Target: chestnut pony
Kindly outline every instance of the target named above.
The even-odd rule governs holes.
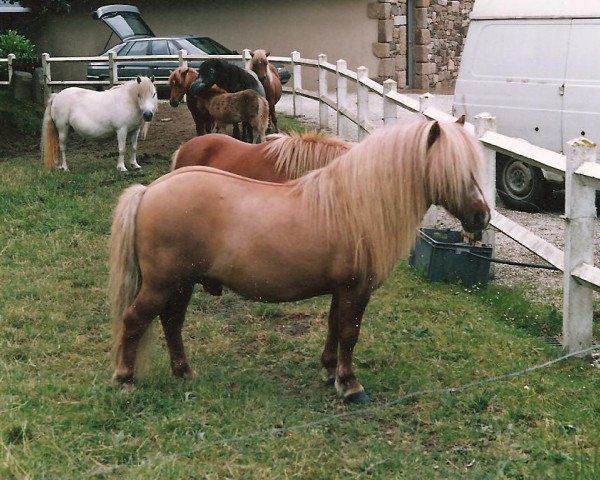
[[[292,132],[291,134],[273,134],[266,137],[266,142],[259,144],[248,144],[221,134],[211,134],[199,137],[195,137],[181,145],[172,157],[171,170],[189,166],[209,166],[254,179],[278,183],[293,179],[326,165],[335,158],[346,152],[353,144],[337,138],[315,132],[305,133]]]
[[[458,124],[420,121],[379,130],[328,165],[284,184],[261,182],[207,167],[187,167],[170,172],[148,186],[134,185],[123,191],[115,211],[111,232],[109,292],[113,323],[114,380],[128,390],[147,357],[146,335],[154,318],[159,315],[164,330],[174,376],[191,377],[193,373],[184,350],[181,328],[194,285],[200,282],[209,293],[218,294],[223,285],[247,298],[265,302],[284,302],[328,294],[332,295],[328,332],[321,360],[330,381],[347,402],[368,402],[368,397],[352,370],[353,350],[358,339],[363,314],[372,293],[387,279],[399,259],[407,256],[414,243],[418,225],[431,203],[441,205],[458,218],[467,232],[479,232],[487,226],[491,214],[479,185],[484,161],[479,141]]]
[[[267,52],[261,48],[251,52],[251,59],[250,66],[251,70],[255,72],[264,88],[266,98],[269,104],[269,118],[273,126],[273,131],[278,133],[277,119],[276,117],[275,106],[282,96],[282,85],[276,67],[269,63],[268,58],[271,52]]]
[[[170,106],[177,107],[182,100],[183,96],[187,94],[187,106],[195,123],[197,135],[203,135],[209,133],[213,130],[214,122],[205,105],[205,101],[200,100],[198,96],[189,93],[190,85],[198,78],[198,73],[195,69],[188,67],[179,67],[171,72],[168,81],[170,88]]]

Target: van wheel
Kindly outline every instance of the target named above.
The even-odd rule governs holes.
[[[552,191],[551,186],[545,179],[541,170],[522,161],[501,154],[497,154],[497,164],[496,185],[497,191],[504,205],[510,209],[528,212],[539,212],[551,196]]]

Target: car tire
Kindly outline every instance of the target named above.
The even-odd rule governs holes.
[[[496,183],[496,188],[499,196],[505,206],[510,209],[528,212],[540,212],[552,195],[552,188],[550,183],[545,179],[541,170],[522,161],[501,154],[497,154]]]

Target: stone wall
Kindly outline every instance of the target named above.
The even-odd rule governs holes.
[[[459,61],[467,31],[469,14],[475,0],[371,0],[368,4],[367,11],[368,17],[378,21],[378,39],[372,45],[373,54],[379,59],[377,77],[381,80],[391,78],[397,81],[399,88],[411,87],[421,89],[434,89],[453,86],[458,72]],[[412,62],[412,78],[408,78],[409,67],[408,62]],[[407,38],[411,31],[413,39]],[[412,29],[407,25],[412,20]]]

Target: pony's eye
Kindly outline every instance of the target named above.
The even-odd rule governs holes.
[[[153,98],[157,96],[157,93],[155,92],[154,91]]]

